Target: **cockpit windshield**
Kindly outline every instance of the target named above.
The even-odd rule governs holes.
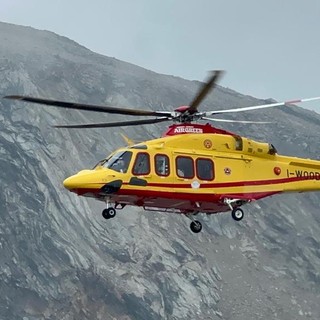
[[[126,173],[128,169],[132,156],[132,152],[130,151],[121,151],[116,153],[110,157],[106,159],[101,160],[95,167],[95,168],[99,166],[113,170],[119,172]]]

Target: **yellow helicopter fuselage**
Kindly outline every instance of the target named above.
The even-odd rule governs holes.
[[[258,142],[232,134],[190,133],[184,133],[148,141],[118,150],[110,157],[99,164],[93,170],[84,170],[64,181],[64,186],[77,194],[115,203],[116,207],[128,205],[142,206],[146,209],[156,209],[171,210],[182,213],[195,212],[215,213],[230,210],[231,206],[240,206],[245,203],[276,194],[287,192],[299,192],[320,190],[320,161],[278,155],[274,147],[267,143]],[[116,166],[112,166],[111,162],[126,156],[130,156],[130,160],[127,164],[125,171],[118,170]]]

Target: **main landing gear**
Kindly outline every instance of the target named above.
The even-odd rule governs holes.
[[[231,210],[231,214],[232,218],[236,221],[239,221],[243,219],[244,215],[244,211],[239,207],[249,201],[245,201],[238,199],[228,199],[228,198],[224,200],[224,203],[228,205],[229,206]]]
[[[189,213],[184,215],[189,218],[191,221],[192,219],[191,225],[190,223],[190,228],[193,233],[199,233],[202,229],[202,225],[200,221],[194,219],[194,216],[198,214],[198,212],[194,212],[196,213]]]
[[[199,233],[202,229],[202,225],[201,222],[200,222],[196,220],[195,220],[191,222],[190,227],[191,231],[195,233]]]
[[[235,221],[239,221],[243,219],[244,215],[244,213],[242,209],[238,207],[234,208],[233,208],[231,213],[232,217]]]
[[[202,225],[200,221],[193,219],[194,215],[198,214],[198,212],[196,212],[192,214],[185,214],[188,218],[192,220],[191,225],[190,223],[190,228],[193,233],[199,233],[202,229]],[[231,214],[232,218],[236,221],[239,221],[243,219],[244,215],[244,214],[243,210],[239,207],[231,207]]]

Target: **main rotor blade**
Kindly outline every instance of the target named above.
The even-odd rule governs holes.
[[[188,110],[191,114],[194,113],[199,105],[209,92],[216,86],[216,83],[225,71],[217,70],[211,72],[212,74],[208,79],[202,86],[198,92],[198,93],[190,105],[190,107]]]
[[[313,97],[315,98],[310,98],[294,100],[283,102],[268,104],[254,106],[248,107],[237,108],[224,110],[210,111],[204,113],[205,116],[209,116],[217,114],[231,113],[248,111],[253,110],[262,109],[280,106],[287,105],[291,105],[299,103],[307,102],[311,101],[320,100],[320,97]]]
[[[52,106],[57,107],[69,109],[73,109],[89,111],[117,114],[137,116],[170,116],[171,112],[153,111],[134,109],[124,108],[120,108],[109,106],[104,106],[84,104],[69,102],[54,100],[25,96],[12,95],[3,97],[7,99],[17,100],[44,105]]]
[[[98,123],[86,124],[66,125],[55,125],[52,127],[59,128],[77,128],[81,129],[86,128],[99,128],[116,127],[131,126],[148,124],[152,124],[167,121],[171,119],[167,117],[161,117],[163,118],[147,119],[142,120],[126,121],[107,123]]]
[[[221,119],[214,118],[202,117],[202,119],[217,122],[222,122],[235,123],[252,124],[270,124],[273,122],[269,122],[253,121],[247,121],[237,120]]]

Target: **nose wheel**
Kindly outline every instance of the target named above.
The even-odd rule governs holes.
[[[108,207],[110,208],[107,208],[102,211],[102,215],[104,219],[110,219],[115,217],[116,215],[116,210],[112,207]]]

